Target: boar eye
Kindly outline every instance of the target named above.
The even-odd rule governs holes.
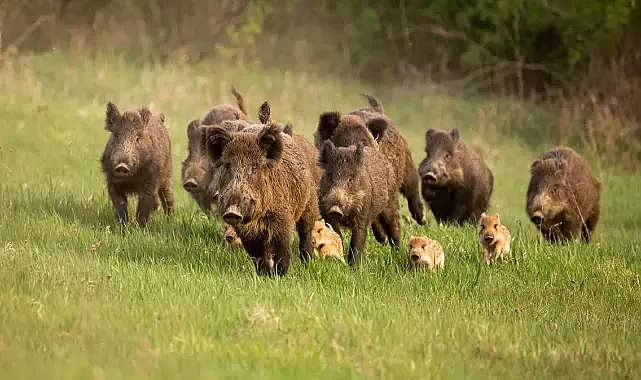
[[[141,139],[140,135],[139,137],[138,135],[135,140],[137,142],[135,143],[140,143]]]
[[[498,229],[498,224],[495,224],[494,227],[496,229]]]
[[[447,160],[450,160],[452,156],[451,153],[447,152],[445,156],[446,161]]]
[[[485,229],[485,227],[482,223],[480,226],[481,229]]]

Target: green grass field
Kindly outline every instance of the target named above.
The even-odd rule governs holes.
[[[603,186],[602,214],[593,243],[556,246],[541,242],[524,212],[530,161],[554,144],[541,139],[555,122],[544,109],[530,109],[494,99],[463,100],[386,88],[369,88],[356,83],[297,74],[204,64],[198,67],[168,66],[131,67],[121,60],[89,61],[52,54],[25,58],[0,66],[0,371],[3,379],[284,378],[366,379],[379,378],[422,379],[641,378],[641,240],[640,177],[591,163]],[[431,215],[425,228],[405,217],[402,226],[403,239],[422,233],[441,241],[446,253],[445,270],[439,274],[408,269],[405,247],[399,252],[377,245],[370,233],[361,269],[355,272],[335,261],[314,261],[305,269],[294,253],[291,270],[285,278],[258,278],[245,252],[230,250],[222,244],[220,222],[206,220],[180,185],[180,164],[187,154],[185,126],[192,119],[201,117],[215,103],[234,102],[228,87],[233,83],[244,95],[252,112],[268,99],[275,119],[290,122],[311,140],[320,112],[336,109],[345,113],[366,103],[358,94],[365,91],[377,96],[408,139],[417,162],[422,158],[423,136],[426,128],[460,128],[464,139],[483,151],[496,179],[491,211],[498,211],[514,237],[510,259],[492,267],[483,266],[474,228],[438,227]],[[157,211],[144,231],[134,226],[124,234],[114,232],[113,213],[98,162],[109,134],[104,130],[105,104],[110,99],[122,109],[148,104],[164,112],[172,141],[177,212],[170,219]],[[516,121],[516,111],[521,115],[518,134],[502,137],[494,132]],[[407,217],[406,201],[401,197],[402,210]]]

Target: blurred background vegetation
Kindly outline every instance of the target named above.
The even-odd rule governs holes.
[[[641,11],[634,0],[437,0],[426,1],[394,0],[309,1],[297,0],[138,0],[3,0],[0,4],[0,61],[22,53],[62,50],[73,56],[127,59],[134,63],[165,62],[191,64],[211,60],[253,69],[285,69],[339,77],[348,76],[368,83],[457,94],[489,92],[525,100],[559,105],[560,124],[565,119],[573,121],[558,128],[564,133],[579,133],[604,155],[625,151],[633,160],[641,159],[641,43]]]

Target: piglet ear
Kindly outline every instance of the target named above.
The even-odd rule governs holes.
[[[267,161],[276,162],[281,159],[284,147],[281,132],[283,130],[276,125],[270,125],[267,127],[258,134],[258,139],[259,145],[266,154]]]
[[[122,117],[121,113],[116,105],[109,100],[106,107],[105,128],[107,131],[114,132],[116,128]]]
[[[487,216],[486,212],[483,212],[480,217],[482,218],[486,216]]]
[[[451,130],[450,135],[453,140],[456,141],[460,138],[460,132],[457,128]]]
[[[231,134],[226,130],[218,126],[208,126],[204,128],[204,133],[205,137],[203,140],[204,147],[208,153],[211,159],[215,162],[221,158],[224,150],[232,138]]]
[[[269,122],[271,115],[271,110],[269,105],[267,101],[265,101],[260,107],[258,113],[259,120],[261,124],[266,124]]]
[[[333,160],[333,158],[335,154],[335,149],[336,149],[334,144],[331,140],[327,139],[329,140],[325,140],[322,146],[319,157],[319,162],[322,164],[330,164]]]
[[[377,141],[384,136],[389,126],[389,124],[385,119],[381,118],[373,118],[367,122],[367,126],[373,136]]]
[[[320,115],[319,122],[317,127],[317,131],[320,138],[319,144],[326,140],[330,139],[334,132],[340,124],[340,113],[333,111],[331,112],[325,112]]]

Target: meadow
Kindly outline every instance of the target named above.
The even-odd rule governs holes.
[[[541,241],[524,213],[530,161],[556,144],[551,132],[558,121],[554,110],[497,98],[459,98],[399,88],[366,86],[355,81],[318,77],[309,74],[206,63],[193,66],[179,64],[134,66],[117,57],[82,59],[54,52],[8,60],[0,68],[0,372],[4,379],[278,378],[283,379],[472,379],[541,378],[570,379],[641,378],[641,209],[638,202],[641,177],[588,157],[603,186],[601,218],[592,244],[553,245]],[[357,272],[335,261],[314,261],[304,268],[294,252],[290,273],[282,278],[258,278],[245,252],[223,245],[220,219],[207,220],[180,185],[180,164],[187,154],[186,123],[204,115],[214,103],[235,102],[229,90],[232,84],[244,95],[253,120],[261,102],[270,101],[273,119],[290,122],[311,141],[320,113],[331,109],[346,112],[367,104],[360,92],[375,94],[409,141],[417,165],[423,157],[424,130],[460,128],[462,138],[482,153],[494,174],[495,184],[490,211],[499,213],[514,239],[508,261],[485,267],[474,227],[439,226],[428,211],[428,225],[420,227],[408,217],[405,198],[399,198],[403,211],[402,238],[423,234],[439,240],[446,251],[445,268],[440,274],[409,269],[405,245],[399,250],[379,246],[369,234],[363,263]],[[98,161],[109,134],[104,129],[105,105],[110,99],[122,110],[144,105],[163,112],[171,135],[177,211],[171,218],[155,212],[145,230],[133,226],[124,233],[114,231],[114,216]]]

